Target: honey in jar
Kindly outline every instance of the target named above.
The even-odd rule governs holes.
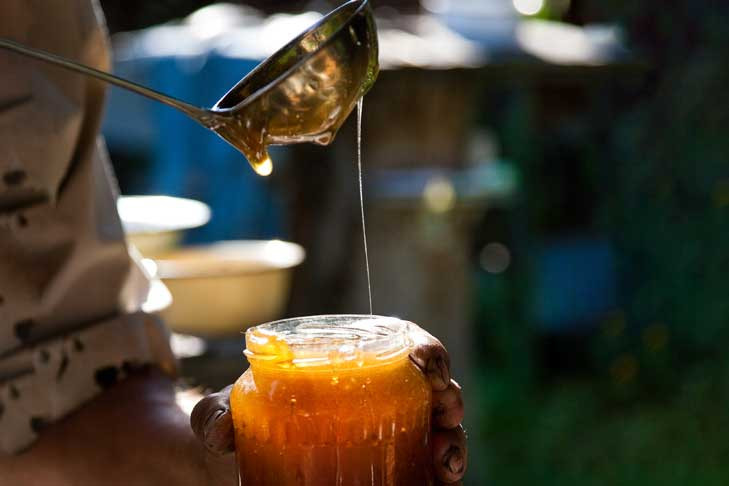
[[[235,384],[231,394],[231,405],[235,429],[236,449],[242,484],[249,486],[432,486],[429,437],[431,410],[431,389],[429,383],[408,357],[412,344],[409,337],[409,323],[397,319],[373,316],[322,316],[284,320],[250,329],[246,335],[246,354],[251,366]]]

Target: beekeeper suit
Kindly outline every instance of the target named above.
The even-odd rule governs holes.
[[[41,427],[61,418],[137,367],[153,362],[172,375],[175,365],[164,327],[154,316],[147,280],[128,253],[116,208],[117,191],[103,141],[98,135],[103,113],[105,88],[100,82],[0,48],[0,453],[14,453],[31,445]],[[109,48],[98,5],[88,0],[4,0],[0,9],[0,36],[60,55],[103,70],[110,69]]]

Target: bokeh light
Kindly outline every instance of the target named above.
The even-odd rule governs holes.
[[[511,262],[511,253],[507,247],[501,243],[496,242],[485,245],[480,254],[480,264],[483,269],[489,273],[496,274],[500,274],[507,270]]]
[[[513,0],[514,7],[520,14],[529,16],[534,15],[540,12],[544,5],[544,0]]]
[[[455,189],[451,181],[443,177],[433,177],[427,184],[423,192],[423,196],[426,207],[431,211],[437,213],[444,213],[450,211],[454,207],[456,199],[456,194]]]

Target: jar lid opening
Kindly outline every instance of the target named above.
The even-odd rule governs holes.
[[[249,329],[246,334],[246,347],[245,354],[251,363],[265,363],[282,368],[349,367],[350,365],[360,367],[388,362],[407,353],[412,345],[409,330],[410,324],[397,318],[367,315],[327,315],[296,318],[277,321]]]

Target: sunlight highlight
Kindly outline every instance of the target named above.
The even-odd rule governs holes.
[[[540,12],[544,5],[544,0],[513,0],[514,7],[520,14],[529,16],[534,15]]]

